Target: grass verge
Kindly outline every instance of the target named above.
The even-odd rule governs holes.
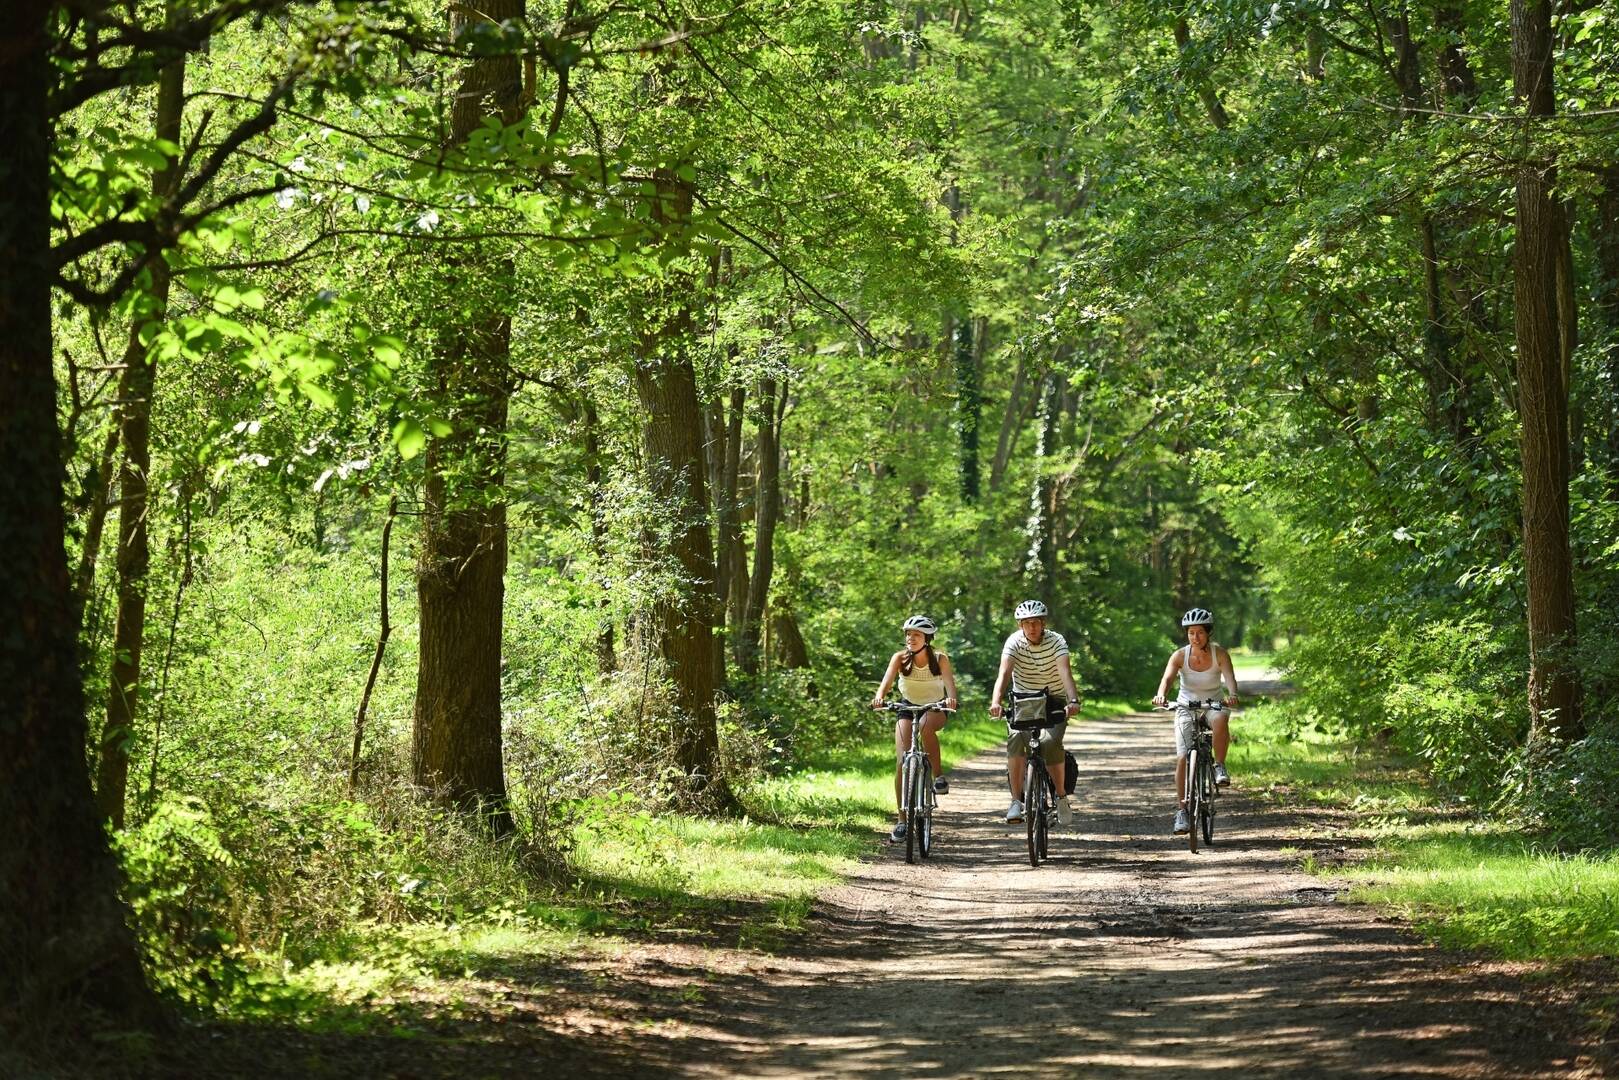
[[[1553,961],[1619,957],[1619,857],[1612,853],[1570,855],[1548,850],[1502,823],[1484,818],[1464,803],[1445,800],[1427,784],[1418,763],[1381,745],[1361,743],[1305,728],[1291,705],[1279,701],[1247,710],[1238,721],[1238,736],[1228,760],[1248,788],[1279,805],[1326,808],[1351,814],[1336,832],[1372,849],[1366,858],[1345,863],[1305,855],[1305,869],[1348,884],[1348,899],[1396,911],[1436,943],[1514,960]]]

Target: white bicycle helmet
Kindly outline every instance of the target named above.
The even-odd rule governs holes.
[[[1181,626],[1185,628],[1197,625],[1212,627],[1214,620],[1212,613],[1206,609],[1195,607],[1185,612],[1181,620]]]
[[[937,626],[931,619],[924,615],[913,615],[907,619],[903,625],[902,629],[907,631],[912,630],[918,630],[929,638],[937,634]]]
[[[1015,610],[1015,619],[1020,621],[1029,618],[1045,618],[1048,614],[1048,610],[1045,604],[1039,600],[1030,600],[1022,601]]]

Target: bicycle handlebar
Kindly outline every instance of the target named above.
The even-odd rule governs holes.
[[[945,698],[937,702],[929,704],[909,704],[901,702],[885,702],[880,709],[884,711],[911,712],[917,713],[935,711],[947,713],[957,713],[959,709],[946,707],[944,703]]]
[[[1153,705],[1153,711],[1175,711],[1181,707],[1203,710],[1218,710],[1225,711],[1227,707],[1223,699],[1210,698],[1185,702],[1172,701],[1164,706]]]

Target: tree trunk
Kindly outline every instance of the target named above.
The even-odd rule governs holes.
[[[956,327],[953,358],[956,395],[954,410],[959,443],[959,482],[963,500],[969,504],[976,502],[980,494],[979,431],[982,408],[979,381],[978,350],[975,346],[975,319],[963,318]]]
[[[1009,460],[1014,432],[1019,424],[1025,419],[1022,399],[1027,369],[1027,357],[1021,351],[1000,426],[988,485],[992,491],[998,488]]]
[[[1563,366],[1563,331],[1559,308],[1558,277],[1566,224],[1557,197],[1555,164],[1534,158],[1534,144],[1517,169],[1514,295],[1521,436],[1524,543],[1530,654],[1529,702],[1532,740],[1577,738],[1583,730],[1577,672],[1574,667],[1575,613],[1569,533],[1568,387]],[[1552,116],[1555,106],[1549,0],[1511,0],[1510,13],[1515,97],[1531,118]]]
[[[748,588],[748,576],[745,547],[741,526],[741,498],[740,489],[743,442],[743,415],[746,405],[745,391],[740,385],[731,389],[726,422],[726,455],[724,469],[724,497],[719,506],[722,554],[727,566],[727,591],[721,613],[722,622],[728,623],[733,635],[740,634]]]
[[[171,275],[166,260],[159,258],[150,264],[151,289],[140,317],[133,319],[120,384],[119,440],[124,448],[119,474],[119,528],[117,558],[117,606],[106,715],[100,738],[96,795],[102,813],[116,830],[124,826],[130,748],[139,714],[147,583],[150,564],[149,527],[150,425],[156,383],[156,358],[148,355],[147,345],[166,317]],[[178,145],[184,101],[185,59],[183,53],[161,69],[154,129],[157,137]],[[152,175],[152,192],[159,201],[168,197],[178,183],[178,163],[174,161]]]
[[[605,517],[601,455],[599,414],[590,391],[581,390],[581,412],[587,485],[589,490],[592,553],[596,561],[599,579],[605,593],[608,583],[604,577],[607,559],[607,523]],[[596,649],[598,670],[605,674],[617,669],[614,626],[611,601],[604,595],[600,604],[601,622],[597,632]]]
[[[1193,86],[1211,121],[1218,130],[1229,128],[1230,118],[1206,72],[1196,68],[1189,62],[1196,59],[1192,52],[1194,46],[1187,21],[1184,17],[1177,17],[1174,24],[1174,35],[1183,65],[1182,77]]]
[[[746,607],[737,652],[738,666],[750,676],[758,672],[760,657],[760,640],[774,567],[774,536],[780,516],[781,502],[779,481],[780,465],[779,431],[777,425],[777,385],[774,378],[765,375],[760,378],[756,407],[757,435],[756,451],[757,459],[753,567],[749,582]]]
[[[510,391],[510,316],[493,303],[478,281],[453,283],[474,308],[467,325],[444,331],[430,361],[443,416],[453,429],[447,437],[431,439],[426,454],[421,546],[418,566],[419,656],[412,752],[413,781],[459,808],[486,815],[489,827],[499,836],[513,830],[503,773],[501,687],[504,581],[508,543],[503,489]],[[467,64],[452,108],[450,144],[459,147],[491,115],[510,125],[522,117],[523,91],[519,57],[495,54]],[[475,14],[459,15],[502,23],[524,18],[524,0],[485,0]],[[467,268],[475,279],[488,267]]]
[[[649,486],[659,506],[669,508],[668,549],[663,554],[678,567],[682,588],[680,597],[661,600],[651,614],[653,633],[675,691],[676,721],[674,744],[678,766],[688,779],[691,794],[708,807],[727,808],[734,802],[720,770],[715,702],[723,674],[716,662],[712,636],[720,615],[715,588],[715,565],[708,524],[708,509],[697,382],[690,349],[693,326],[691,304],[696,290],[689,276],[672,269],[660,284],[648,284],[635,375],[637,395],[645,419],[644,434]],[[694,199],[692,187],[666,168],[655,172],[654,223],[677,235],[689,221]]]
[[[99,819],[85,763],[86,731],[75,603],[66,559],[61,450],[53,364],[50,235],[50,137],[46,97],[53,80],[45,28],[55,6],[35,0],[19,0],[0,29],[0,210],[0,461],[0,549],[8,553],[8,579],[0,594],[0,683],[7,691],[3,719],[7,748],[0,760],[0,952],[0,1028],[15,1036],[56,1022],[76,1027],[74,1011],[87,1002],[105,1011],[96,1027],[158,1023],[162,1015],[145,982],[119,891],[120,875]]]
[[[1054,591],[1056,574],[1056,539],[1053,518],[1055,487],[1047,470],[1047,458],[1056,446],[1064,389],[1062,376],[1054,373],[1045,378],[1042,425],[1035,450],[1036,473],[1032,488],[1028,554],[1025,566],[1025,576],[1040,598],[1049,598]]]
[[[1603,171],[1602,185],[1595,204],[1593,235],[1596,258],[1596,280],[1595,300],[1606,344],[1604,361],[1607,391],[1603,434],[1607,456],[1607,487],[1610,500],[1619,501],[1619,166],[1611,166]]]

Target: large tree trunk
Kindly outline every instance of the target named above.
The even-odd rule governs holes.
[[[774,538],[781,511],[781,501],[779,485],[780,463],[777,386],[773,377],[765,376],[760,378],[756,409],[757,433],[756,452],[757,458],[753,568],[749,579],[746,606],[737,648],[737,660],[741,670],[750,675],[758,673],[760,658],[760,641],[774,568]]]
[[[171,276],[166,260],[159,258],[150,265],[151,290],[141,317],[134,319],[124,356],[120,392],[119,440],[124,450],[119,475],[119,530],[117,560],[117,609],[105,721],[101,733],[96,794],[101,811],[114,828],[123,828],[130,749],[139,712],[148,569],[150,565],[149,524],[150,424],[156,385],[156,359],[148,354],[147,344],[166,316]],[[164,67],[160,75],[154,130],[157,137],[179,144],[184,97],[185,58],[183,53]],[[173,161],[152,176],[152,191],[160,201],[170,195],[179,180],[177,162]]]
[[[418,580],[420,641],[412,752],[413,781],[458,807],[485,814],[493,831],[501,835],[512,829],[503,772],[500,659],[502,650],[504,581],[508,543],[503,489],[510,391],[510,316],[495,304],[480,279],[489,268],[472,265],[456,285],[474,309],[467,325],[444,331],[431,359],[436,392],[452,434],[428,443]],[[490,115],[514,124],[523,110],[520,60],[513,54],[476,59],[465,68],[452,110],[451,146],[461,145]],[[485,0],[475,12],[463,16],[502,23],[524,17],[524,0]]]
[[[106,1011],[100,1025],[159,1021],[159,1008],[146,987],[118,889],[120,876],[95,807],[85,761],[86,726],[78,648],[77,605],[71,588],[65,548],[61,451],[52,356],[49,231],[50,141],[46,100],[52,74],[47,54],[46,23],[54,4],[19,0],[0,29],[0,207],[0,462],[0,549],[8,553],[7,577],[0,596],[0,683],[5,689],[5,749],[0,762],[0,987],[0,1027],[9,1041],[29,1028],[74,1021],[74,1009],[86,1000]]]
[[[1583,731],[1578,678],[1574,667],[1575,613],[1569,531],[1568,387],[1564,369],[1564,334],[1559,306],[1558,277],[1566,224],[1556,195],[1556,164],[1535,158],[1535,146],[1517,169],[1516,238],[1514,249],[1514,294],[1521,435],[1524,543],[1530,653],[1529,702],[1532,740],[1577,738]],[[1555,106],[1549,0],[1511,0],[1510,11],[1515,96],[1532,118],[1552,116]]]
[[[634,380],[643,415],[648,482],[659,506],[669,508],[667,558],[678,568],[682,595],[660,601],[652,615],[653,633],[675,691],[676,720],[673,737],[677,762],[698,802],[714,808],[728,808],[733,800],[720,769],[715,700],[722,677],[712,639],[720,614],[715,591],[715,563],[710,539],[699,399],[690,348],[693,328],[691,302],[697,290],[689,275],[673,270],[660,284],[648,285]],[[667,168],[656,172],[654,222],[676,234],[689,222],[693,203],[693,189]]]

